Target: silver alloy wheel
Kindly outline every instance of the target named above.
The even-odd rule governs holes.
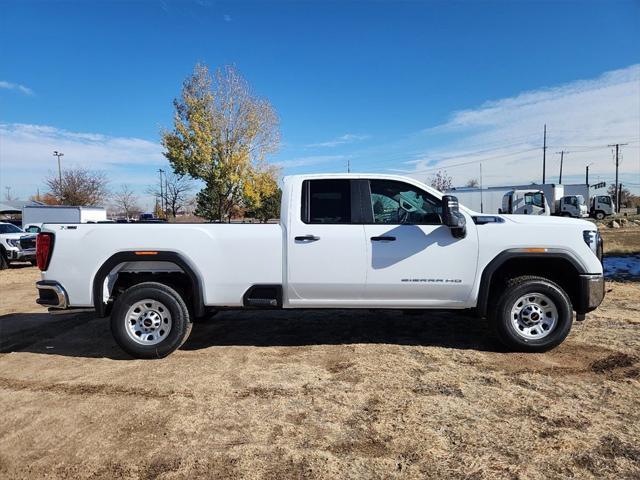
[[[553,301],[543,294],[537,293],[530,293],[520,297],[514,304],[511,310],[511,321],[517,334],[527,339],[541,339],[552,333],[558,322],[558,311],[556,306]]]
[[[129,308],[125,317],[126,327],[126,331],[129,337],[135,342],[139,344],[148,346],[157,344],[167,338],[172,326],[172,318],[169,309],[159,301],[151,299],[145,299],[135,303]]]

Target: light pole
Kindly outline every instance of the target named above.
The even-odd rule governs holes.
[[[585,182],[588,188],[589,188],[589,167],[595,162],[592,162],[587,165],[586,166],[585,178]]]
[[[54,151],[52,155],[57,157],[59,174],[59,186],[60,200],[62,200],[62,193],[63,187],[62,183],[61,166],[60,157],[64,156],[63,152]]]

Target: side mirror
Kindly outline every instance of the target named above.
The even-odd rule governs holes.
[[[464,238],[466,235],[466,220],[463,214],[459,212],[459,205],[457,197],[450,195],[446,195],[442,197],[443,219],[443,223],[450,228],[452,235],[456,238]]]

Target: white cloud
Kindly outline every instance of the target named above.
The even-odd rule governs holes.
[[[306,145],[309,148],[313,148],[334,147],[357,142],[365,140],[370,138],[370,135],[354,134],[348,133],[328,141]]]
[[[26,95],[32,96],[34,94],[33,90],[23,85],[10,82],[6,81],[0,81],[0,89],[16,90]]]
[[[274,165],[283,168],[283,169],[299,167],[316,165],[331,162],[345,160],[350,157],[344,155],[318,155],[312,156],[300,157],[289,160],[274,162]]]
[[[141,186],[153,183],[158,166],[167,166],[160,144],[138,138],[126,137],[115,137],[94,133],[74,132],[43,125],[15,124],[0,124],[0,183],[4,192],[4,186],[11,186],[14,193],[24,198],[35,193],[38,188],[43,191],[45,178],[50,173],[57,171],[57,163],[53,154],[54,150],[63,152],[62,163],[63,167],[81,166],[91,170],[99,170],[107,172],[110,178],[112,187],[116,187],[119,183],[128,183]]]
[[[547,181],[558,182],[560,156],[554,153],[561,150],[571,152],[564,156],[563,182],[584,182],[585,166],[590,163],[590,180],[595,182],[599,178],[609,183],[613,181],[614,167],[611,151],[607,144],[630,142],[623,148],[624,160],[621,166],[622,181],[640,185],[640,65],[633,65],[624,69],[608,72],[595,79],[577,81],[556,87],[525,92],[514,97],[488,102],[478,107],[456,112],[444,124],[425,130],[422,134],[428,140],[435,141],[439,138],[455,138],[419,155],[407,170],[417,177],[423,178],[438,168],[445,168],[454,178],[454,184],[460,185],[479,175],[479,162],[483,161],[483,175],[486,185],[516,184],[542,180],[542,125],[547,124]]]

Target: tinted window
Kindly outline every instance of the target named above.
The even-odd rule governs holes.
[[[0,234],[17,233],[23,232],[22,231],[22,230],[14,225],[10,224],[0,224]]]
[[[442,224],[441,216],[442,212],[441,201],[418,188],[402,182],[387,180],[370,180],[371,202],[374,223],[387,224]]]
[[[26,232],[31,233],[39,233],[41,229],[37,226],[29,226],[26,230]]]
[[[351,223],[351,189],[349,180],[311,180],[305,182],[303,189],[303,207],[302,218],[305,223],[326,224],[346,224]]]

